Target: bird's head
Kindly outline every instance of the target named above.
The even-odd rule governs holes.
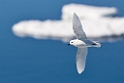
[[[77,39],[73,40],[71,40],[68,45],[71,45],[77,47],[81,45],[85,45],[86,44],[82,41]]]

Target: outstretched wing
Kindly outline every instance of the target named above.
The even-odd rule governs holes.
[[[76,65],[78,73],[80,74],[84,71],[86,58],[87,54],[87,47],[85,48],[78,48],[78,51],[76,57]]]
[[[84,31],[83,31],[81,23],[77,15],[74,13],[73,18],[73,30],[76,35],[78,39],[83,40],[81,39],[86,39],[86,36]]]

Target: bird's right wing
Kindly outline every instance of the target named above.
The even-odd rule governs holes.
[[[76,65],[78,73],[80,74],[84,71],[86,59],[87,53],[87,47],[85,48],[78,48],[78,51],[76,57]]]
[[[86,36],[84,31],[83,31],[81,23],[77,15],[74,13],[73,18],[73,30],[77,37],[77,38],[81,40],[86,39]]]

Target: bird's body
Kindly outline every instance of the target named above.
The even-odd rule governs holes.
[[[99,42],[89,40],[89,39],[80,40],[78,39],[73,39],[75,40],[71,40],[70,43],[72,45],[79,48],[90,47],[100,47],[101,46]]]
[[[80,74],[84,71],[86,58],[87,52],[88,51],[87,48],[90,47],[101,47],[101,44],[97,41],[92,41],[88,39],[87,38],[85,32],[83,31],[81,23],[77,15],[74,13],[73,18],[73,30],[77,37],[77,39],[71,40],[69,44],[70,45],[72,45],[78,48],[78,51],[76,57],[76,65],[78,73]]]

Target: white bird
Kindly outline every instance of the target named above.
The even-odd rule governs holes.
[[[89,47],[101,47],[101,44],[97,41],[92,41],[88,39],[87,38],[85,32],[83,31],[81,23],[77,15],[74,13],[73,16],[73,30],[76,35],[76,38],[78,39],[71,40],[69,44],[67,45],[72,45],[78,48],[78,51],[76,57],[76,65],[78,73],[80,74],[84,71],[86,59],[88,49],[87,51],[88,46]]]

